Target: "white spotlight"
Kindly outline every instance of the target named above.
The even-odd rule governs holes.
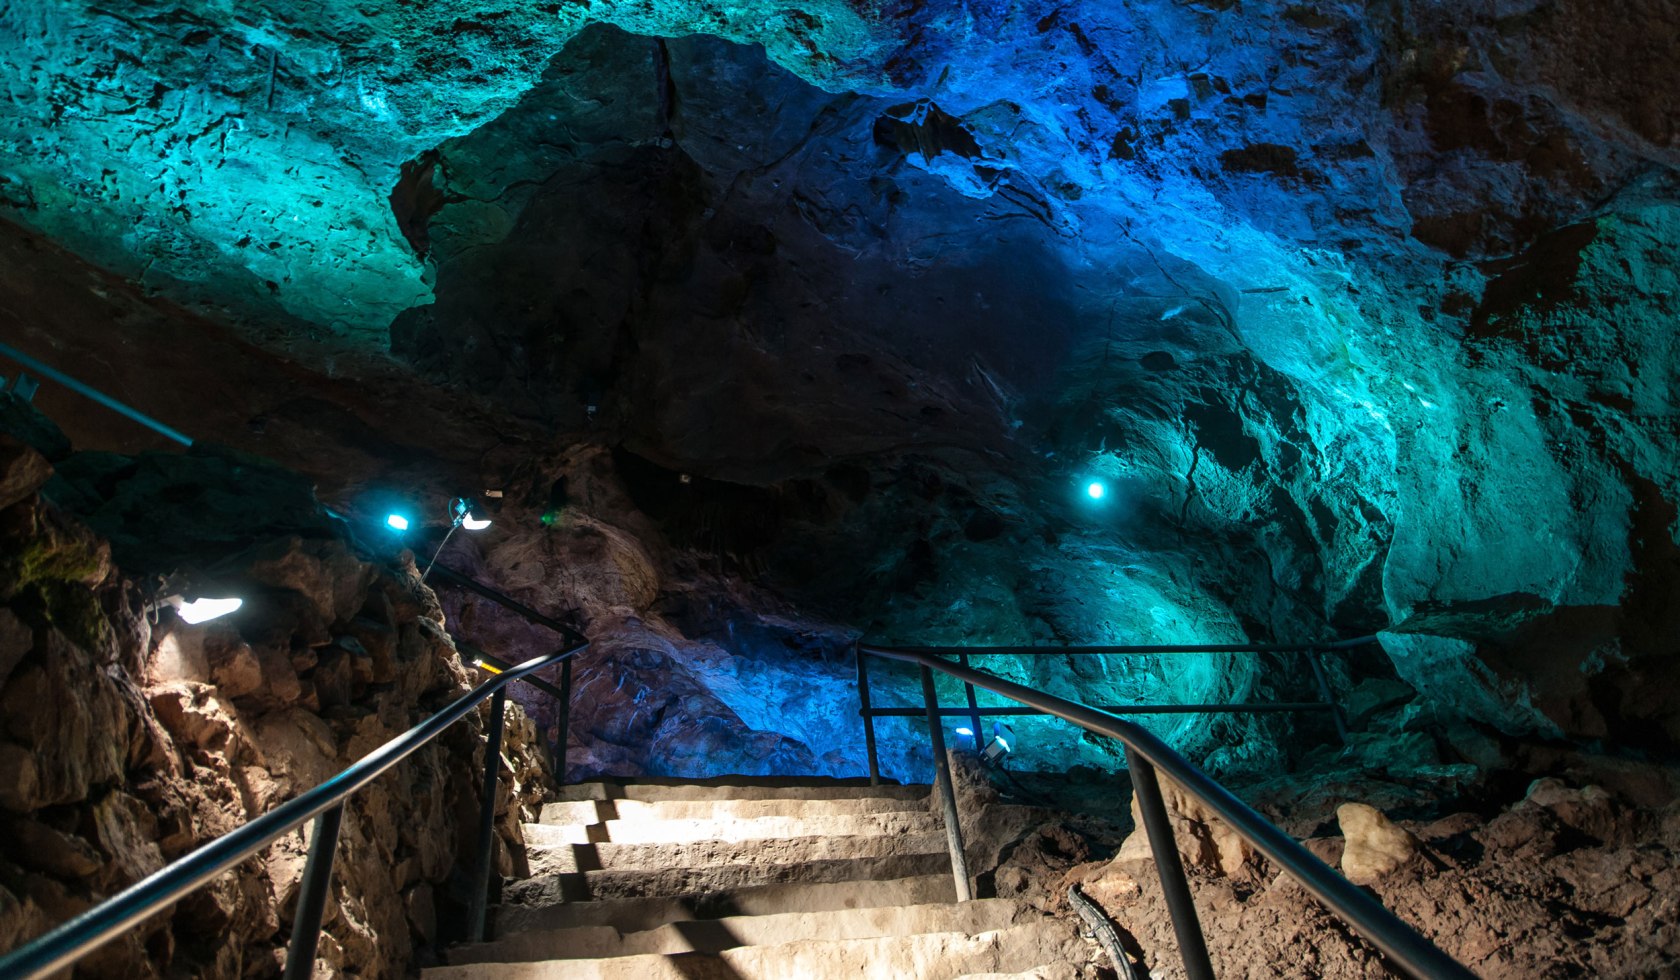
[[[167,600],[176,610],[181,620],[190,625],[195,625],[215,619],[238,610],[242,605],[242,599],[237,597],[217,598],[202,598],[191,601],[185,601],[178,595]]]

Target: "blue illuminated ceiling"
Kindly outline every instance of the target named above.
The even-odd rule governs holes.
[[[1662,615],[1633,600],[1661,592],[1676,535],[1674,285],[1676,114],[1650,85],[1674,60],[1659,40],[1634,44],[1588,0],[1464,10],[1458,4],[1006,3],[613,4],[54,3],[0,10],[4,213],[279,350],[387,349],[432,377],[494,395],[505,410],[564,431],[586,428],[663,467],[757,487],[821,478],[852,502],[813,515],[773,558],[794,584],[818,582],[810,554],[839,555],[826,585],[881,612],[871,627],[906,639],[1091,640],[1304,636],[1409,622],[1388,647],[1399,674],[1470,714],[1512,730],[1602,732],[1601,704],[1629,697]],[[1489,652],[1512,635],[1563,624],[1579,632],[1534,671]],[[1099,508],[1081,491],[1094,479],[1107,488]]]

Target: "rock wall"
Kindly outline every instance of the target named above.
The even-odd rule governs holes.
[[[256,459],[205,447],[186,455],[71,454],[51,426],[6,395],[8,419],[30,419],[29,438],[53,458],[10,435],[0,435],[0,818],[0,949],[10,949],[337,772],[466,691],[471,681],[412,562],[364,558],[314,500],[307,482]],[[406,977],[417,955],[457,935],[468,881],[460,866],[475,834],[483,747],[480,720],[474,716],[357,796],[346,809],[320,958],[333,975]],[[76,976],[278,976],[306,854],[306,833],[299,830],[81,963]],[[516,761],[515,780],[504,782],[502,869],[518,851],[521,807],[546,778],[543,749],[515,707],[507,751]],[[240,612],[202,625],[188,626],[159,598],[180,589],[245,597]]]
[[[335,353],[391,348],[433,379],[473,392],[525,423],[624,448],[630,486],[669,538],[735,557],[816,612],[884,639],[1028,642],[1312,637],[1379,629],[1393,670],[1439,704],[1513,734],[1597,740],[1636,752],[1676,749],[1670,604],[1679,536],[1672,335],[1679,112],[1657,77],[1679,58],[1674,0],[1639,0],[1612,14],[1587,3],[1072,3],[737,4],[429,5],[423,9],[65,2],[0,11],[12,104],[0,135],[16,152],[0,178],[7,212],[164,292],[236,321],[276,351],[307,345],[330,372]],[[1180,671],[1127,665],[1098,678],[1058,664],[1044,676],[1093,698],[1166,690],[1190,699],[1245,696],[1277,673],[1240,661]],[[1176,735],[1233,751],[1264,740],[1197,728]],[[745,536],[739,515],[770,500],[777,518]],[[683,474],[715,481],[687,498],[660,485]],[[1102,504],[1078,496],[1093,478],[1112,488]]]

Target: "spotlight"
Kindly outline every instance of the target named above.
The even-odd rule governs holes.
[[[398,532],[403,532],[408,530],[410,526],[410,520],[401,514],[393,513],[386,518],[386,523],[388,527]]]
[[[489,519],[480,519],[474,516],[474,503],[465,498],[456,498],[451,504],[451,509],[454,525],[464,528],[469,531],[478,531],[489,527],[493,521]]]
[[[993,736],[982,753],[983,760],[990,764],[1001,765],[1001,760],[1013,751],[1012,743],[1015,737],[1013,728],[1001,722],[994,722],[993,729]]]
[[[1087,495],[1094,500],[1101,500],[1106,494],[1106,487],[1101,481],[1091,481],[1086,488]]]
[[[238,610],[242,605],[242,599],[237,597],[219,598],[202,598],[186,602],[181,596],[172,596],[165,600],[175,608],[181,620],[190,625],[195,625],[215,619]]]
[[[961,736],[972,737],[973,733],[972,729],[965,727],[960,727],[955,729],[955,733]]]
[[[977,745],[973,730],[967,726],[954,728],[955,739],[954,744],[955,749],[959,751],[974,751]]]

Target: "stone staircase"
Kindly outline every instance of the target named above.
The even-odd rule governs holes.
[[[541,823],[525,825],[531,877],[508,883],[496,914],[493,941],[449,950],[446,965],[424,971],[425,980],[666,980],[746,980],[750,978],[1034,978],[1064,980],[1085,976],[1092,948],[1071,923],[1049,917],[1012,900],[992,898],[956,904],[942,825],[928,805],[928,786],[870,786],[858,781],[735,778],[729,782],[596,782],[570,786],[541,812]],[[988,807],[994,837],[1030,823],[1034,812],[1012,807]],[[983,845],[971,849],[971,867],[984,872],[988,855]]]

